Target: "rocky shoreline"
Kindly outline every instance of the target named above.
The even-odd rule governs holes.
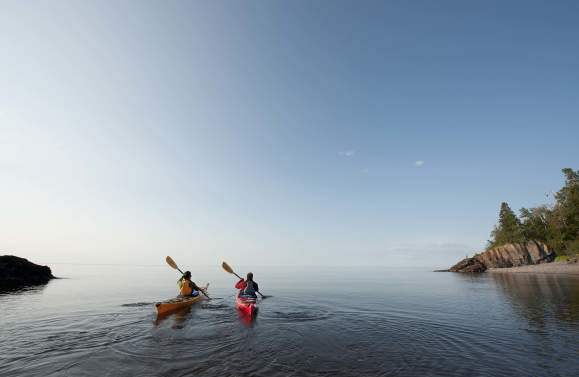
[[[579,275],[579,257],[575,256],[563,261],[555,262],[556,256],[556,252],[543,243],[535,241],[530,241],[526,243],[505,244],[474,255],[475,256],[465,258],[446,270],[438,270],[437,272],[484,273],[482,272],[499,273],[528,273],[551,274]]]
[[[486,272],[493,273],[528,273],[551,274],[575,275],[579,276],[579,263],[561,262],[553,262],[544,264],[523,266],[506,268],[492,268],[487,270]]]
[[[55,278],[52,274],[51,269],[47,266],[43,266],[32,263],[26,259],[10,255],[2,255],[0,258],[0,291],[7,291],[22,288],[27,286],[31,286],[45,284],[50,280]]]
[[[468,257],[460,261],[448,269],[449,272],[456,272],[479,273],[484,272],[490,269],[516,267],[530,265],[538,265],[553,262],[556,256],[555,251],[549,248],[546,244],[535,241],[530,241],[526,243],[518,243],[502,245],[477,254],[472,257]]]

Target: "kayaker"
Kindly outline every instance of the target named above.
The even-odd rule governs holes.
[[[258,285],[253,279],[253,273],[249,272],[246,279],[241,279],[236,283],[235,288],[240,290],[239,293],[239,297],[250,297],[257,298],[256,292],[260,291]]]
[[[186,271],[183,275],[178,281],[178,285],[180,289],[180,296],[189,297],[194,297],[199,295],[200,288],[191,280],[191,271]]]

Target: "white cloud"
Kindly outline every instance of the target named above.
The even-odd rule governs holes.
[[[355,155],[355,150],[347,150],[345,151],[338,152],[340,156],[351,157]]]
[[[418,160],[414,162],[414,164],[416,167],[420,167],[424,165],[425,162],[422,160]]]
[[[362,170],[361,168],[361,173],[364,174],[370,173],[369,172],[369,168],[363,168]]]

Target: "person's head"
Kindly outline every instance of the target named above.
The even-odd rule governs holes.
[[[247,275],[247,279],[245,280],[249,281],[253,281],[253,273],[251,272],[250,271]]]
[[[183,276],[183,278],[188,279],[192,278],[191,277],[191,273],[190,271],[186,271]]]

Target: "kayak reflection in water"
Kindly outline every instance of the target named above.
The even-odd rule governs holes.
[[[246,279],[241,279],[235,284],[235,288],[240,290],[238,296],[241,297],[253,298],[257,298],[257,294],[256,294],[259,290],[258,284],[253,280],[253,273],[249,272]]]
[[[200,288],[191,280],[191,271],[186,271],[183,275],[178,281],[178,285],[180,289],[179,297],[194,297],[199,295]]]

